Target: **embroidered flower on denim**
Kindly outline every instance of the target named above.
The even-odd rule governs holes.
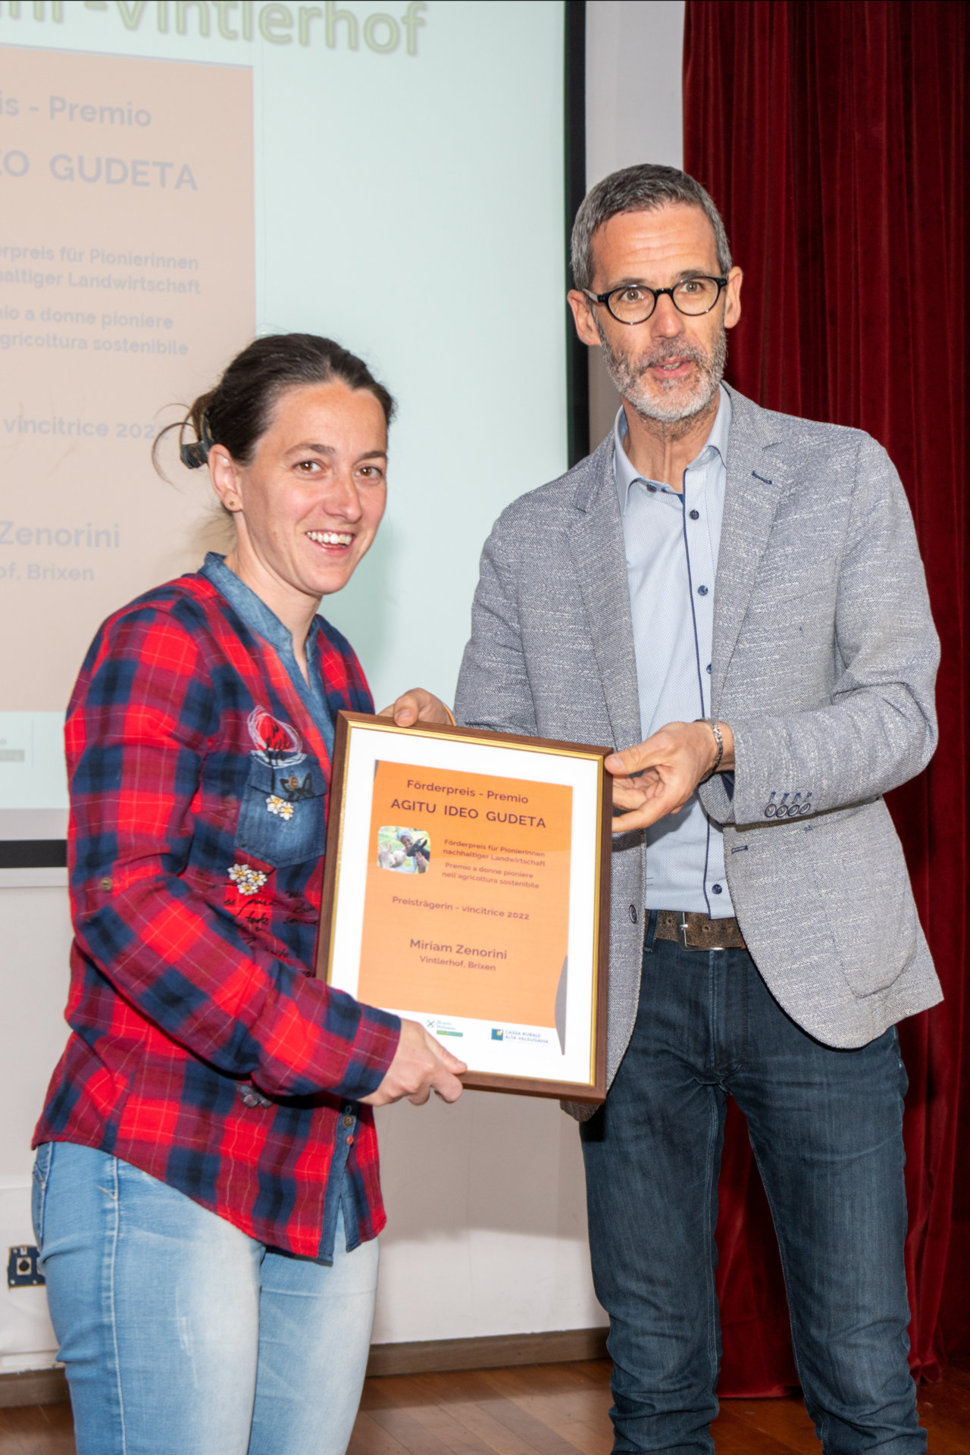
[[[267,881],[268,875],[245,863],[232,865],[227,872],[240,894],[247,895],[254,895]]]
[[[271,794],[266,799],[266,804],[269,812],[278,816],[285,821],[291,820],[295,812],[293,804],[275,794]]]

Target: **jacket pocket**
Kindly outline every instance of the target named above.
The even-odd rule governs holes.
[[[818,818],[810,828],[819,908],[825,914],[840,955],[844,978],[856,997],[885,991],[903,973],[916,951],[918,924],[916,909],[900,844],[885,804],[881,800],[826,820]]]
[[[309,760],[295,767],[279,768],[252,757],[248,781],[242,797],[234,842],[237,849],[276,867],[315,860],[323,857],[325,842],[325,805],[327,784],[319,765]]]

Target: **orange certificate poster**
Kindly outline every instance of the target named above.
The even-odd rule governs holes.
[[[571,786],[416,768],[412,765],[380,761],[376,766],[358,998],[379,1005],[393,1002],[406,1012],[501,1021],[556,1029],[558,996],[561,1022],[565,1004],[572,793]]]
[[[604,873],[604,750],[452,729],[399,729],[379,719],[343,713],[338,726],[324,902],[329,921],[321,938],[321,974],[358,999],[418,1020],[470,1065],[474,1084],[516,1090],[592,1097],[597,1083],[596,1044],[602,1025]]]

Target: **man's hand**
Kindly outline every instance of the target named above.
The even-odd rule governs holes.
[[[445,1102],[456,1102],[464,1089],[458,1078],[468,1067],[429,1035],[421,1025],[411,1019],[402,1019],[400,1040],[393,1059],[376,1091],[360,1100],[372,1106],[382,1106],[407,1098],[416,1105],[425,1104],[432,1090]]]
[[[385,708],[379,715],[383,717],[392,717],[397,726],[412,726],[418,722],[441,724],[453,723],[454,719],[445,705],[440,699],[424,689],[414,688],[400,695],[391,706]]]
[[[689,801],[700,782],[711,772],[717,757],[717,745],[709,723],[702,721],[691,723],[678,722],[667,724],[642,743],[609,756],[604,763],[614,777],[614,807],[623,811],[613,819],[613,833],[627,832],[648,827],[666,815],[680,811]],[[730,770],[734,765],[734,742],[730,727],[718,720],[725,746],[718,771]]]

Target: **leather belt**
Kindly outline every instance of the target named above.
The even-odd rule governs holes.
[[[656,932],[656,938],[680,943],[684,948],[705,950],[735,948],[747,949],[736,918],[713,919],[702,913],[661,910],[658,914]]]

